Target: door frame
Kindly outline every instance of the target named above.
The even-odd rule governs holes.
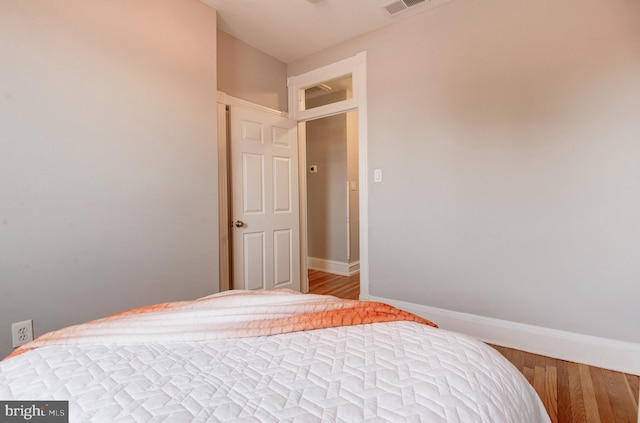
[[[230,252],[231,240],[231,221],[230,208],[231,204],[230,158],[231,153],[227,114],[228,107],[234,106],[257,110],[283,117],[288,119],[288,113],[276,110],[234,97],[219,91],[217,95],[218,110],[217,114],[218,126],[218,192],[219,226],[219,292],[231,289],[231,256]]]
[[[287,81],[289,100],[290,117],[298,122],[298,136],[300,207],[300,228],[301,288],[303,292],[308,292],[307,235],[306,134],[305,122],[354,110],[358,110],[358,135],[359,199],[360,299],[365,300],[369,298],[368,218],[368,135],[366,90],[367,86],[366,72],[367,64],[366,50],[344,60],[298,75],[289,77]],[[350,99],[306,110],[302,105],[301,92],[307,88],[347,74],[352,74],[353,93]]]

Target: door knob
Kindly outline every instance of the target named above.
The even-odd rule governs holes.
[[[232,225],[238,228],[241,228],[245,226],[245,223],[242,221],[240,220],[236,220]]]

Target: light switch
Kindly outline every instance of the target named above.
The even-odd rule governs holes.
[[[356,191],[357,189],[357,182],[355,181],[351,181],[350,184],[350,190],[352,191]]]
[[[382,182],[382,169],[374,169],[374,182],[378,183],[381,182]]]

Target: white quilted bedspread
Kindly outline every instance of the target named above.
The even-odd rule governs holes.
[[[0,400],[69,400],[70,422],[349,422],[489,422],[493,423],[548,422],[549,418],[534,390],[519,372],[495,350],[466,336],[416,323],[403,321],[315,330],[268,336],[200,342],[172,343],[167,342],[142,345],[79,345],[42,347],[0,363]]]

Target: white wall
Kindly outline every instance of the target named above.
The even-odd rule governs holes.
[[[366,49],[368,61],[368,166],[384,170],[384,183],[370,183],[369,204],[370,291],[372,295],[500,319],[631,342],[639,343],[640,299],[640,118],[640,2],[616,0],[546,0],[538,2],[514,2],[506,0],[458,0],[288,65],[288,75],[295,75],[346,58]]]
[[[229,95],[280,111],[287,111],[288,96],[286,82],[286,64],[222,31],[218,31],[217,53],[218,57],[218,89]]]
[[[37,334],[144,304],[202,296],[218,290],[216,103],[216,12],[197,0],[114,2],[110,0],[59,0],[53,1],[7,0],[0,2],[0,282],[0,356],[11,351],[10,323],[33,318]]]

